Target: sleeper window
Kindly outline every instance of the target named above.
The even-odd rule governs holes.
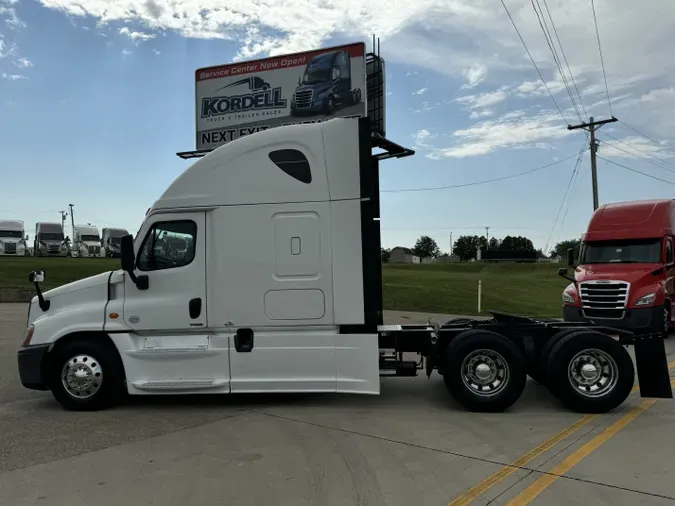
[[[309,162],[304,154],[298,150],[292,149],[283,149],[270,152],[269,157],[280,169],[290,176],[299,181],[308,184],[312,182],[312,176]]]
[[[159,222],[154,224],[146,236],[142,245],[138,259],[138,268],[143,271],[152,271],[185,266],[193,261],[195,253],[195,243],[197,227],[194,221],[173,221],[171,222]]]
[[[667,240],[666,247],[666,263],[669,264],[673,263],[673,262],[672,239],[668,238]]]

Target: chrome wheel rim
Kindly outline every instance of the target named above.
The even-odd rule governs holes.
[[[70,358],[65,364],[61,373],[61,378],[64,389],[70,396],[76,399],[88,399],[97,393],[100,389],[103,379],[103,372],[98,360],[88,355],[81,354]]]
[[[501,392],[506,386],[510,377],[510,370],[506,359],[500,354],[493,350],[485,349],[480,349],[472,352],[465,357],[462,363],[461,369],[462,379],[465,386],[473,393],[480,396],[493,396]]]
[[[576,354],[569,363],[568,370],[568,379],[575,391],[584,396],[593,398],[605,395],[613,390],[618,381],[618,367],[615,360],[606,352],[596,349],[587,349]]]

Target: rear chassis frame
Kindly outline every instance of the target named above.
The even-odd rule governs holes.
[[[378,325],[380,356],[380,370],[382,376],[416,376],[419,370],[424,370],[429,377],[434,370],[442,372],[445,351],[453,339],[467,331],[477,329],[494,332],[504,337],[518,348],[529,367],[539,364],[542,358],[542,352],[547,344],[564,330],[590,330],[599,332],[624,345],[634,345],[635,356],[641,397],[673,398],[663,338],[662,334],[648,334],[636,335],[629,331],[609,327],[559,321],[555,319],[531,318],[490,310],[492,317],[487,319],[457,318],[443,324],[436,323],[395,325]],[[419,360],[410,360],[403,354],[418,353]]]

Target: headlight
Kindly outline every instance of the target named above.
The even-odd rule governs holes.
[[[573,295],[566,291],[564,291],[562,295],[563,303],[573,304],[576,302],[574,297],[573,296]]]
[[[641,297],[636,301],[635,305],[637,306],[652,305],[654,302],[656,295],[656,293],[652,293]]]

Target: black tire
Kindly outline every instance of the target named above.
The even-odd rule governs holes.
[[[551,351],[560,339],[566,335],[580,331],[577,329],[571,328],[573,329],[564,329],[553,335],[546,343],[543,348],[540,356],[537,362],[528,364],[527,372],[530,377],[538,383],[542,385],[547,385],[547,378],[548,364]]]
[[[623,346],[613,339],[599,332],[590,330],[581,330],[564,336],[552,348],[548,363],[547,385],[550,391],[569,408],[575,411],[586,413],[602,413],[610,411],[623,403],[631,392],[635,379],[635,372],[632,359]],[[598,374],[595,380],[582,378],[580,367],[585,363],[595,364]],[[582,380],[589,383],[584,387],[589,393],[582,393]],[[595,393],[591,393],[591,388],[598,388]]]
[[[48,381],[53,396],[64,408],[74,411],[93,411],[107,408],[116,404],[122,398],[124,385],[122,364],[116,351],[112,345],[97,337],[93,337],[89,340],[76,340],[56,349],[50,359],[50,365],[48,369]],[[76,389],[67,389],[64,384],[68,382],[62,372],[68,362],[79,363],[83,364],[81,369],[87,376],[90,390],[80,390],[79,397],[69,392],[76,392]],[[96,378],[101,378],[97,383]]]
[[[461,333],[450,342],[445,352],[444,382],[451,396],[469,410],[481,412],[501,412],[510,407],[522,394],[526,385],[525,360],[516,346],[501,335],[491,331],[472,329]],[[490,393],[478,393],[478,383],[471,382],[469,371],[477,361],[484,364],[491,363],[488,381],[492,378],[492,384],[495,390]],[[502,382],[494,387],[494,383],[501,378]],[[480,360],[481,354],[486,360]]]

